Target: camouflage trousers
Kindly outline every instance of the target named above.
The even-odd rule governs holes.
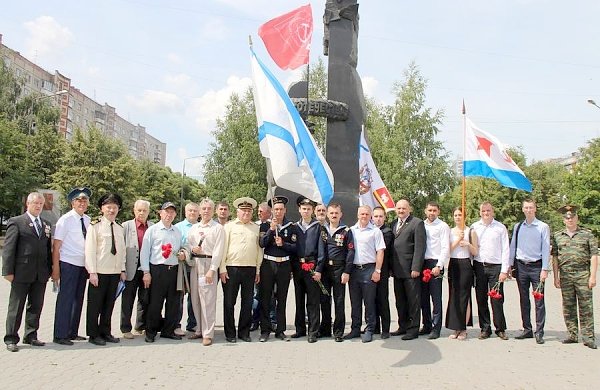
[[[593,302],[592,289],[589,288],[588,283],[590,274],[589,270],[581,271],[560,270],[560,280],[563,305],[563,314],[569,337],[574,340],[577,340],[579,331],[578,326],[578,308],[579,310],[579,323],[581,326],[581,333],[584,340],[595,341],[594,331]]]

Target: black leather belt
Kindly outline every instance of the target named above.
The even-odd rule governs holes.
[[[375,265],[375,263],[368,263],[364,264],[354,264],[354,267],[358,269],[365,269],[376,266]]]
[[[192,254],[191,257],[194,258],[212,258],[212,255],[198,254]]]
[[[305,257],[299,258],[299,262],[302,263],[314,262],[315,261],[315,257],[311,256],[307,256],[309,257]]]
[[[526,261],[518,259],[516,259],[518,263],[519,263],[523,265],[536,265],[541,264],[541,259],[533,261]]]

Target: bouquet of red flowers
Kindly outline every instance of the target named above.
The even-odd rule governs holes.
[[[535,300],[542,300],[544,296],[543,290],[544,288],[544,282],[540,281],[534,291],[532,291],[532,294]]]
[[[315,263],[308,263],[306,262],[301,264],[301,268],[303,271],[310,272],[311,276],[315,275],[314,267],[315,269]],[[321,281],[316,281],[318,284],[321,290],[324,295],[329,295],[329,294],[325,288]]]
[[[170,255],[172,251],[172,244],[170,243],[166,243],[168,244],[163,244],[161,248],[162,250],[162,255],[165,259],[169,258]]]
[[[502,299],[504,295],[500,294],[499,290],[501,283],[499,281],[495,283],[491,290],[488,291],[487,295],[493,299]]]
[[[432,269],[426,269],[422,271],[422,275],[423,273],[422,280],[424,283],[428,283],[430,281],[433,276],[431,270]]]

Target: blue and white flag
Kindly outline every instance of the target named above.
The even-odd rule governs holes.
[[[257,118],[259,144],[261,152],[270,166],[273,178],[277,186],[303,195],[316,202],[328,204],[334,193],[334,179],[331,170],[296,108],[282,86],[251,49],[252,55],[251,61],[253,76],[253,92]]]
[[[463,163],[463,173],[465,177],[470,176],[477,176],[496,179],[503,186],[531,192],[532,188],[531,182],[527,179],[523,172],[506,152],[505,146],[494,136],[478,128],[470,119],[466,118],[465,152]]]

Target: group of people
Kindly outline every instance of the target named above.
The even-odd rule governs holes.
[[[596,283],[598,240],[591,232],[579,226],[576,207],[568,205],[561,208],[566,228],[552,234],[547,224],[537,219],[534,200],[523,201],[524,220],[515,224],[510,241],[506,227],[494,218],[494,208],[488,201],[480,205],[480,220],[467,227],[460,207],[453,210],[454,228],[439,219],[440,207],[435,201],[427,203],[424,220],[414,216],[410,202],[403,198],[396,203],[396,219],[387,225],[385,209],[359,205],[356,224],[344,225],[341,204],[320,205],[301,195],[296,202],[301,219],[295,222],[285,218],[289,199],[278,195],[259,205],[253,198],[243,197],[232,202],[237,216],[229,221],[229,204],[206,199],[185,205],[185,219],[174,225],[178,207],[169,201],[160,206],[158,223],[149,222],[150,203],[140,199],[133,204],[134,218],[119,225],[115,220],[124,203],[118,194],[108,192],[97,200],[101,216],[93,220],[86,213],[91,197],[90,188],[75,188],[67,195],[73,209],[59,218],[53,233],[49,222],[39,217],[45,201],[42,194],[35,192],[28,195],[25,214],[9,219],[3,253],[2,274],[11,284],[4,340],[8,351],[18,352],[19,330],[26,306],[23,343],[43,346],[37,335],[47,281],[50,277],[57,294],[53,343],[69,346],[84,339],[95,345],[121,342],[112,332],[111,319],[116,298],[121,295],[120,331],[126,340],[141,334],[149,344],[158,337],[179,340],[186,336],[182,323],[186,293],[188,318],[185,327],[189,339],[199,339],[205,347],[214,343],[218,281],[223,289],[223,323],[226,342],[252,341],[251,331],[260,329],[259,342],[266,342],[272,333],[278,340],[287,340],[286,302],[291,278],[295,286],[294,338],[306,337],[309,344],[330,336],[337,342],[357,338],[367,343],[378,333],[383,340],[396,335],[407,341],[426,335],[430,339],[440,338],[443,317],[442,280],[447,278],[449,290],[444,326],[452,331],[450,339],[466,340],[468,326],[473,326],[471,296],[474,287],[480,328],[479,340],[490,338],[493,329],[499,339],[507,340],[502,282],[514,276],[518,284],[523,330],[516,339],[534,338],[538,344],[543,344],[545,319],[544,284],[551,270],[554,274],[554,285],[562,291],[564,317],[569,335],[562,343],[578,343],[580,332],[585,346],[596,350],[593,321],[592,290]],[[391,321],[388,278],[392,278],[399,328],[390,332]],[[86,338],[78,334],[87,283]],[[345,300],[347,285],[351,304],[351,330],[344,334],[346,321]],[[532,291],[535,305],[535,328],[531,320]],[[236,327],[235,305],[240,295],[240,306]],[[137,297],[136,322],[132,325],[133,308]],[[253,221],[253,211],[258,207],[259,220]]]

